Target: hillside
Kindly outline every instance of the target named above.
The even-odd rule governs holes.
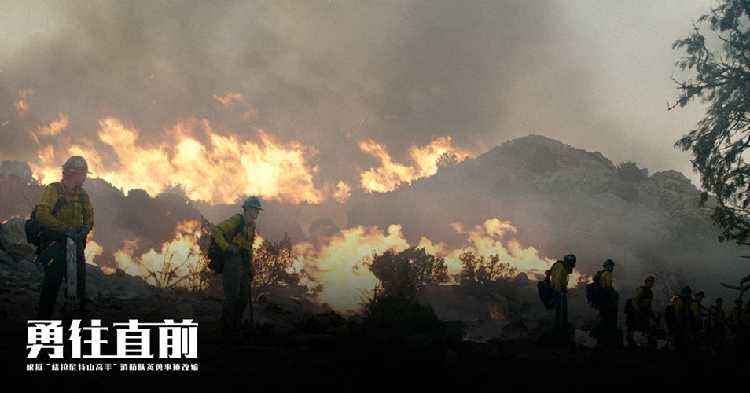
[[[288,233],[294,241],[307,240],[318,232],[330,234],[344,228],[361,225],[385,228],[392,224],[400,224],[409,242],[415,245],[422,236],[454,246],[461,246],[467,236],[458,233],[450,224],[459,222],[470,228],[494,217],[511,221],[518,231],[514,236],[525,246],[535,247],[543,255],[553,259],[572,251],[579,256],[579,268],[586,273],[594,272],[603,260],[612,257],[618,264],[618,281],[627,286],[636,285],[645,274],[661,274],[676,282],[691,282],[709,289],[718,289],[718,282],[747,274],[747,263],[737,257],[744,252],[731,244],[720,244],[710,218],[711,209],[698,207],[699,191],[684,175],[674,171],[650,173],[632,163],[616,165],[600,153],[582,150],[543,136],[531,135],[506,142],[477,157],[449,167],[442,167],[437,174],[384,194],[355,193],[344,205],[328,202],[318,205],[291,205],[266,200],[258,231],[267,238],[276,239]],[[177,189],[153,197],[138,189],[125,193],[102,180],[90,179],[86,185],[97,211],[97,226],[93,238],[104,247],[103,264],[112,263],[107,254],[121,247],[123,240],[138,239],[138,253],[155,247],[172,237],[176,224],[185,219],[196,219],[202,214],[214,223],[240,210],[237,205],[214,205],[189,201]],[[27,215],[39,193],[39,186],[32,180],[26,163],[6,161],[0,169],[0,197],[4,201],[0,220]]]
[[[700,191],[683,175],[672,170],[651,174],[633,164],[616,165],[600,153],[581,150],[543,136],[532,135],[507,142],[477,157],[454,166],[442,168],[437,174],[386,194],[370,194],[351,200],[348,213],[349,225],[377,225],[382,227],[394,223],[402,223],[407,237],[416,242],[422,234],[429,233],[431,239],[455,244],[464,240],[448,225],[456,221],[472,227],[493,216],[511,221],[518,230],[516,236],[523,244],[536,247],[545,256],[556,258],[571,251],[579,256],[579,269],[592,273],[608,256],[618,261],[618,280],[635,284],[643,275],[666,271],[683,273],[687,280],[702,277],[704,285],[715,287],[718,280],[745,273],[746,264],[737,258],[742,252],[732,244],[720,244],[710,218],[711,208],[698,206]]]

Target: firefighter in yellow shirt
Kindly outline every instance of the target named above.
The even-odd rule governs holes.
[[[572,272],[576,263],[576,257],[572,254],[568,254],[560,261],[555,262],[550,270],[550,284],[555,293],[555,315],[554,330],[556,334],[567,339],[569,335],[568,318],[567,289],[569,276]]]
[[[44,276],[42,282],[38,313],[39,319],[48,319],[52,316],[59,288],[66,273],[65,260],[67,238],[73,239],[76,244],[77,295],[81,312],[86,313],[87,302],[85,290],[85,260],[84,251],[87,237],[94,224],[94,211],[88,195],[82,186],[86,179],[88,168],[85,159],[79,156],[71,156],[63,166],[62,181],[47,185],[43,191],[39,202],[35,209],[34,216],[41,230],[39,245],[39,262],[44,268]]]
[[[222,314],[222,322],[225,339],[232,340],[238,337],[243,314],[250,300],[250,288],[252,277],[253,243],[255,239],[255,232],[257,217],[262,210],[259,198],[253,196],[245,200],[243,204],[243,213],[234,215],[215,227],[213,234],[214,242],[224,256],[223,277],[224,300]]]
[[[672,298],[671,304],[674,314],[674,328],[672,332],[673,340],[675,346],[678,351],[684,352],[693,350],[696,322],[695,324],[692,290],[688,285],[681,290],[680,295]]]
[[[644,281],[644,285],[637,288],[635,297],[630,300],[633,309],[628,310],[626,305],[627,340],[630,346],[636,346],[634,339],[634,332],[639,331],[647,336],[649,344],[652,348],[656,346],[656,340],[652,326],[652,322],[658,322],[652,306],[654,295],[652,289],[656,280],[654,276],[648,276]]]
[[[695,327],[698,332],[702,332],[705,327],[705,321],[708,315],[707,309],[703,306],[702,302],[705,298],[705,293],[702,291],[698,291],[694,296],[694,300],[691,305],[692,316]]]
[[[598,344],[602,347],[618,347],[618,310],[619,296],[613,285],[613,272],[615,264],[612,259],[607,259],[603,264],[603,270],[598,273],[599,288],[598,289],[597,300],[600,317],[599,335]]]

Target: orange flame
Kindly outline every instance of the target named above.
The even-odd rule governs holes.
[[[498,218],[492,218],[477,226],[472,230],[465,232],[459,229],[457,233],[466,233],[468,246],[453,251],[446,255],[446,259],[450,271],[456,272],[460,271],[460,262],[458,258],[463,252],[471,251],[479,255],[498,255],[501,261],[509,263],[520,272],[524,272],[535,278],[543,278],[545,270],[549,269],[554,262],[554,260],[540,256],[537,250],[533,247],[523,247],[517,239],[510,237],[518,231],[509,221],[504,221]]]
[[[19,117],[23,117],[30,109],[30,105],[29,98],[33,95],[34,91],[31,89],[22,89],[18,91],[18,98],[15,103],[16,112]]]
[[[220,104],[225,107],[229,107],[236,103],[244,103],[245,101],[243,95],[239,93],[233,92],[227,92],[221,96],[213,95],[213,99]]]
[[[409,152],[413,165],[406,165],[394,162],[384,146],[373,140],[369,139],[360,142],[359,146],[362,151],[380,160],[380,166],[366,171],[360,174],[361,186],[365,191],[383,193],[392,191],[402,183],[410,183],[417,179],[431,176],[437,173],[439,160],[445,155],[451,156],[458,162],[462,161],[471,156],[471,152],[453,146],[451,137],[441,137],[433,140],[430,144],[421,147],[412,146]]]
[[[293,245],[297,260],[294,265],[295,272],[306,271],[307,277],[301,282],[311,288],[319,287],[318,300],[343,313],[355,312],[361,309],[363,301],[371,297],[380,282],[369,269],[368,265],[374,255],[390,250],[401,251],[412,246],[405,239],[400,225],[390,225],[385,232],[375,227],[356,227],[347,229],[316,244],[304,242]],[[152,249],[138,256],[134,252],[138,241],[123,241],[123,247],[114,254],[117,267],[128,274],[142,277],[153,285],[161,287],[183,287],[201,290],[205,284],[200,273],[206,268],[205,258],[201,255],[198,240],[201,235],[200,222],[193,220],[185,220],[178,225],[173,239],[163,244],[159,251]],[[466,246],[451,249],[443,243],[436,243],[425,237],[421,238],[416,247],[425,248],[428,253],[446,258],[449,275],[456,275],[461,271],[460,255],[469,251],[482,256],[498,255],[502,262],[508,263],[519,271],[528,274],[530,279],[541,279],[545,270],[549,269],[554,260],[540,256],[535,247],[524,247],[512,236],[518,230],[509,222],[494,217],[466,232],[459,222],[452,225],[460,233],[466,235]],[[87,250],[87,262],[92,263],[94,258],[102,253],[101,246],[90,240]],[[257,235],[254,248],[259,248],[265,240]],[[576,272],[570,282],[579,282],[582,276]]]
[[[342,204],[346,202],[351,195],[351,187],[343,181],[339,181],[336,186],[336,189],[333,194],[333,199]]]
[[[371,228],[357,227],[345,230],[341,234],[331,237],[325,245],[316,250],[314,246],[308,243],[299,244],[295,246],[295,252],[302,261],[302,265],[310,268],[314,281],[322,285],[322,290],[318,298],[339,312],[349,312],[358,310],[363,302],[371,295],[379,282],[366,265],[365,259],[389,249],[403,250],[409,247],[402,233],[401,225],[390,225],[386,234],[377,228]]]
[[[391,225],[385,234],[377,228],[356,227],[345,230],[340,234],[327,239],[327,243],[317,248],[309,243],[302,243],[295,246],[295,251],[300,258],[300,262],[312,276],[314,282],[323,286],[318,299],[340,312],[353,312],[360,309],[362,301],[372,295],[379,282],[367,266],[368,258],[390,249],[397,251],[401,251],[410,247],[403,235],[400,225]],[[449,275],[455,275],[461,272],[460,255],[468,251],[484,256],[498,255],[503,263],[508,263],[519,271],[528,274],[531,279],[542,279],[545,271],[550,268],[554,260],[540,256],[538,251],[533,247],[524,247],[512,236],[517,230],[510,222],[493,217],[469,231],[464,231],[461,224],[452,225],[461,233],[466,235],[467,246],[452,249],[442,243],[436,243],[423,236],[416,246],[425,249],[428,253],[446,258]],[[572,282],[577,282],[581,274],[573,273]]]
[[[262,130],[258,131],[260,142],[240,141],[235,135],[224,135],[214,132],[208,120],[194,120],[181,122],[167,132],[168,142],[143,147],[139,142],[139,132],[135,128],[126,126],[116,118],[106,118],[99,121],[100,128],[98,132],[99,141],[107,146],[115,155],[105,163],[103,156],[91,145],[71,145],[66,148],[46,146],[39,150],[36,162],[30,163],[35,177],[44,184],[60,178],[59,165],[70,155],[81,155],[85,157],[94,176],[102,178],[126,191],[141,188],[153,196],[172,186],[181,186],[190,199],[208,201],[214,203],[232,203],[240,197],[251,194],[292,203],[320,203],[326,196],[313,184],[313,175],[318,169],[307,164],[307,158],[316,152],[296,142],[283,144]],[[204,145],[194,134],[197,127],[201,128],[208,142]]]
[[[31,131],[29,133],[33,140],[38,144],[40,144],[40,136],[48,137],[53,136],[57,136],[61,132],[67,128],[69,124],[69,117],[64,113],[59,113],[57,119],[53,120],[49,125],[43,126],[39,126],[36,131],[37,132]]]
[[[159,287],[177,287],[193,289],[204,289],[206,282],[201,274],[207,266],[207,261],[201,253],[199,241],[203,233],[200,222],[196,220],[184,220],[177,224],[173,238],[162,244],[159,251],[151,249],[146,252],[136,256],[135,252],[139,240],[124,240],[121,248],[114,253],[116,268],[121,270],[127,274],[144,278],[150,284]],[[254,250],[260,248],[264,241],[263,236],[257,235],[253,246]],[[93,251],[97,256],[102,254],[101,249],[95,242],[89,241],[87,248],[93,243],[98,248]],[[105,273],[112,273],[116,269],[101,267]]]
[[[95,259],[100,256],[103,252],[103,248],[96,242],[89,239],[86,243],[86,247],[84,252],[86,264],[97,266]],[[89,236],[92,237],[91,233]]]
[[[135,256],[133,251],[138,241],[125,241],[122,248],[114,253],[115,261],[118,268],[123,270],[127,274],[143,277],[149,283],[158,287],[173,287],[200,288],[202,284],[199,274],[205,266],[205,262],[198,245],[198,239],[201,234],[199,221],[194,220],[187,220],[178,224],[173,239],[162,244],[160,252],[152,249],[139,256]]]

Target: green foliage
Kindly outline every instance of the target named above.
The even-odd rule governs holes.
[[[750,0],[723,0],[709,13],[700,17],[692,32],[685,38],[675,41],[672,48],[685,50],[685,56],[676,63],[681,70],[695,72],[695,78],[684,81],[677,81],[679,93],[676,105],[683,106],[696,98],[709,105],[705,116],[693,130],[676,142],[677,147],[692,153],[692,165],[700,174],[704,191],[701,200],[704,205],[712,194],[718,203],[712,217],[722,231],[720,240],[734,240],[741,244],[750,244],[750,218],[748,208],[750,201],[750,188],[748,184],[750,168],[743,158],[745,150],[750,146],[750,96],[750,36],[747,19],[750,14]],[[718,48],[711,47],[699,26],[707,26],[716,36],[720,44]]]
[[[427,254],[423,248],[412,247],[401,252],[389,250],[373,258],[370,269],[380,282],[379,292],[386,297],[396,297],[408,299],[415,299],[421,290],[426,286],[442,283],[448,281],[447,266],[443,258]]]

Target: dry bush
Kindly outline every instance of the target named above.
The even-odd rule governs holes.
[[[424,248],[413,247],[400,252],[390,250],[374,257],[370,265],[370,269],[380,282],[378,290],[382,296],[391,296],[408,299],[415,299],[421,290],[427,286],[443,283],[448,281],[447,266],[443,258],[427,254]]]

